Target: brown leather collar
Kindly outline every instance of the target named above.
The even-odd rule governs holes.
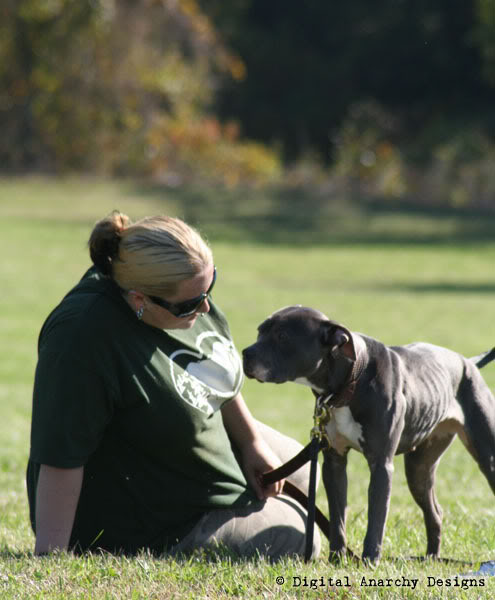
[[[319,405],[329,408],[340,408],[349,405],[354,395],[357,383],[366,365],[366,362],[363,357],[358,354],[348,376],[340,388],[337,392],[330,392],[326,391],[319,395],[317,395],[317,401]]]

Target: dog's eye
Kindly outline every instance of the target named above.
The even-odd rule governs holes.
[[[278,341],[281,343],[286,343],[289,341],[289,337],[287,333],[284,331],[280,331],[278,334]]]

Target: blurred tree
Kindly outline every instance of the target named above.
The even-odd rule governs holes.
[[[495,85],[495,0],[477,0],[476,4],[477,14],[477,23],[473,30],[473,42],[480,48],[483,61],[483,74],[487,81],[493,86]]]
[[[495,132],[495,0],[454,1],[450,0],[354,0],[347,2],[276,0],[4,0],[0,5],[0,169],[87,169],[115,173],[152,173],[178,181],[185,176],[218,174],[228,184],[252,177],[269,178],[279,173],[280,165],[273,148],[281,148],[288,161],[316,153],[328,163],[346,157],[345,166],[360,164],[360,136],[380,147],[395,149],[383,162],[396,168],[405,161],[430,161],[448,137],[477,140],[481,130],[489,143]],[[244,143],[244,136],[266,144]],[[357,124],[350,123],[356,114],[361,115]],[[368,159],[378,148],[368,148]]]
[[[493,0],[477,0],[479,11],[476,3],[447,0],[387,0],[340,2],[317,0],[303,3],[297,0],[230,0],[228,4],[217,0],[202,0],[201,4],[221,31],[227,44],[240,54],[246,65],[247,76],[243,80],[227,82],[220,97],[219,106],[222,115],[239,119],[247,135],[266,141],[281,141],[287,158],[294,158],[315,147],[327,161],[333,157],[335,135],[353,103],[372,100],[401,120],[400,134],[413,136],[438,119],[459,120],[463,123],[491,111],[495,93],[483,78],[481,53],[472,36],[481,13],[483,43],[486,71],[490,54],[495,65],[495,35],[485,13],[493,14]]]
[[[110,173],[143,173],[183,175],[196,171],[205,175],[218,173],[226,180],[235,181],[246,174],[268,176],[279,168],[275,157],[263,148],[252,144],[246,149],[232,133],[236,128],[221,125],[210,111],[211,101],[221,77],[240,78],[243,74],[243,63],[221,44],[212,25],[193,0],[5,0],[0,9],[0,164],[4,170],[34,168],[92,170]],[[225,159],[226,152],[232,152],[234,159],[230,165]]]

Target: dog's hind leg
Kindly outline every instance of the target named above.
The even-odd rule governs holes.
[[[436,470],[441,456],[455,437],[455,433],[444,432],[440,435],[433,435],[414,450],[404,455],[405,471],[408,485],[413,497],[423,512],[427,538],[427,555],[438,556],[441,539],[441,529],[443,512],[437,500],[434,488]]]
[[[461,384],[458,398],[463,410],[465,420],[463,429],[459,433],[459,437],[478,464],[482,472],[485,476],[494,494],[495,494],[495,399],[479,373],[477,372],[467,374]]]
[[[495,494],[495,436],[488,427],[483,423],[474,428],[472,424],[468,427],[466,426],[459,436],[466,448],[478,464],[482,473],[484,474],[494,494]],[[489,442],[485,441],[489,438]]]

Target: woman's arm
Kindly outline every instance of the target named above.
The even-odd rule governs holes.
[[[80,494],[83,479],[84,467],[65,469],[57,468],[42,464],[40,468],[36,499],[36,535],[35,554],[39,555],[56,550],[66,550],[68,547]]]
[[[263,488],[260,483],[260,477],[264,473],[280,466],[281,462],[262,437],[259,432],[255,421],[243,399],[242,395],[238,394],[234,399],[222,407],[222,415],[225,427],[231,439],[241,453],[244,471],[246,478],[255,491],[260,500],[280,494],[283,488],[283,480]]]

